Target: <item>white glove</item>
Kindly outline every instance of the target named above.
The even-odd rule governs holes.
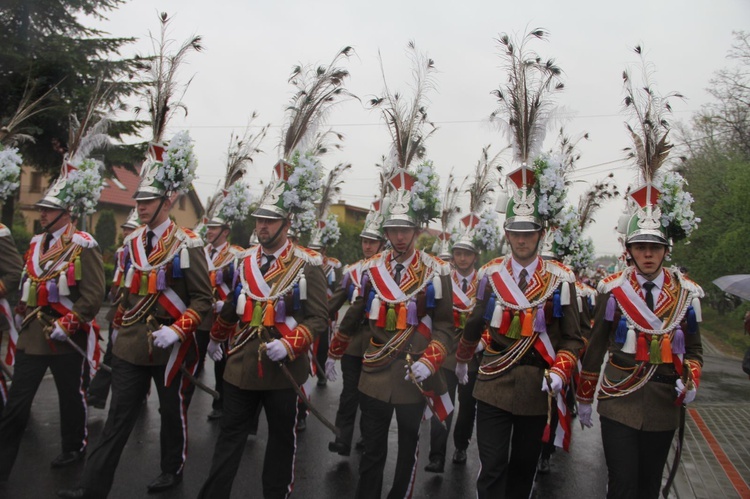
[[[210,339],[207,349],[208,356],[215,362],[220,362],[223,358],[223,353],[222,344],[212,339]]]
[[[266,353],[269,359],[275,362],[281,361],[289,355],[286,348],[282,341],[278,339],[275,339],[270,342],[266,343]]]
[[[24,317],[23,316],[19,314],[15,314],[14,316],[14,320],[17,331],[20,333],[21,329],[22,329],[23,321]]]
[[[459,384],[464,385],[468,383],[468,364],[461,362],[457,362],[455,369],[455,373],[458,379]]]
[[[475,349],[474,353],[475,355],[484,351],[485,347],[485,346],[484,342],[480,340]]]
[[[419,384],[433,374],[432,373],[429,368],[419,360],[411,365],[411,370],[414,376],[414,378]],[[410,381],[411,379],[408,372],[406,376],[405,375],[405,380]],[[409,366],[405,366],[408,370]]]
[[[592,408],[592,404],[588,403],[579,402],[578,407],[578,417],[581,424],[586,427],[589,428],[593,427],[592,418],[592,414],[593,410]]]
[[[337,378],[336,362],[333,358],[328,357],[325,363],[325,374],[328,381],[334,382]]]
[[[556,396],[563,388],[563,380],[558,374],[554,372],[550,372],[549,374],[551,382],[548,384],[547,378],[543,377],[542,382],[542,392],[549,392],[551,387],[552,395]]]
[[[159,330],[152,332],[153,342],[154,346],[164,349],[168,348],[174,344],[179,341],[179,336],[173,329],[168,326],[162,326]]]
[[[224,305],[224,301],[219,300],[214,303],[214,310],[216,314],[219,314],[221,311]]]
[[[68,336],[59,324],[56,321],[54,324],[53,330],[50,335],[50,338],[60,342],[67,342]]]
[[[678,397],[684,393],[683,403],[688,404],[695,400],[696,395],[697,391],[694,384],[692,389],[687,390],[682,379],[678,378],[676,382],[676,386],[675,388]]]

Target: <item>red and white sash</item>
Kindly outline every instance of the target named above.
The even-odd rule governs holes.
[[[621,285],[612,289],[618,304],[623,312],[633,321],[638,329],[646,332],[662,330],[666,326],[647,306],[644,299],[635,291],[630,282],[625,280]]]
[[[395,281],[388,270],[384,261],[378,265],[368,269],[371,278],[380,296],[390,303],[399,303],[404,301],[408,298],[405,293]]]
[[[222,282],[214,286],[218,294],[220,300],[224,301],[231,291],[228,284],[223,281]],[[223,272],[223,267],[217,267],[214,261],[210,256],[208,247],[204,247],[204,251],[208,265],[208,270],[216,272]],[[217,252],[216,258],[222,258],[226,251],[228,251],[228,247],[221,251]]]
[[[5,358],[5,363],[10,366],[14,365],[15,358],[16,344],[18,340],[18,332],[16,328],[13,313],[7,299],[0,299],[0,312],[6,319],[10,327],[6,357]]]
[[[164,384],[168,387],[183,364],[184,360],[192,345],[193,339],[193,334],[188,334],[185,338],[179,345],[173,345],[170,354],[165,371]],[[174,320],[179,319],[188,307],[172,288],[167,288],[159,294],[157,301],[167,312]]]
[[[87,323],[82,323],[80,327],[86,333],[87,339],[87,347],[86,351],[87,359],[91,368],[90,373],[92,377],[99,368],[101,357],[101,351],[99,343],[99,336],[100,328],[95,319]],[[71,312],[74,305],[72,301],[67,296],[60,296],[58,303],[49,303],[49,307],[53,308],[57,313],[63,316]]]
[[[245,281],[252,297],[257,298],[268,298],[271,294],[271,286],[266,282],[262,272],[261,273],[257,255],[260,247],[256,247],[250,250],[250,255],[244,260],[247,262],[244,267],[245,272],[244,273]]]
[[[473,300],[467,296],[458,283],[453,279],[451,279],[452,283],[453,295],[453,307],[461,311],[467,311],[473,307]]]
[[[434,414],[442,423],[454,409],[454,406],[450,399],[448,392],[438,396],[432,392],[425,392],[425,396],[429,397],[434,407],[435,411],[434,413],[426,403],[423,415],[423,420],[429,420]]]
[[[531,304],[523,292],[508,271],[505,265],[501,265],[498,271],[491,272],[489,276],[496,291],[505,306],[510,305],[511,308],[518,309],[524,309],[531,308]]]

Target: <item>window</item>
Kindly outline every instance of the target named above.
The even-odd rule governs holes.
[[[33,193],[37,193],[41,192],[42,188],[42,174],[39,172],[31,172],[31,178],[29,192]]]

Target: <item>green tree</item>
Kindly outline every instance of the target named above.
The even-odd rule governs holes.
[[[101,212],[95,228],[95,237],[100,247],[101,248],[110,250],[114,249],[117,233],[115,216],[113,210],[103,210]]]
[[[362,258],[361,242],[359,236],[363,228],[363,224],[356,224],[342,223],[338,226],[341,234],[339,240],[335,246],[327,249],[327,255],[336,258],[342,262],[342,264],[347,265],[357,261]]]

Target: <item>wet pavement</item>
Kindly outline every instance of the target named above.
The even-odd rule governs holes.
[[[740,360],[723,357],[707,347],[706,364],[698,398],[688,412],[683,458],[671,497],[750,497],[750,382],[740,369]],[[57,489],[76,486],[82,470],[81,464],[61,470],[51,470],[49,464],[60,451],[59,422],[56,391],[52,377],[47,375],[37,395],[15,467],[8,483],[0,487],[0,498],[53,498]],[[606,470],[597,420],[593,429],[582,430],[575,420],[570,454],[558,449],[552,456],[550,474],[537,476],[534,497],[568,499],[603,497],[606,493]],[[358,452],[352,451],[351,457],[341,457],[326,450],[332,434],[310,414],[307,430],[299,434],[293,497],[312,498],[352,497],[357,480]],[[159,423],[158,400],[154,392],[146,404],[123,454],[110,498],[146,498],[146,485],[159,474]],[[197,390],[189,411],[189,454],[182,485],[157,496],[165,499],[194,498],[207,474],[218,430],[218,423],[205,420],[211,409],[211,396]],[[414,498],[475,498],[474,485],[479,466],[475,441],[470,445],[466,465],[452,465],[453,446],[450,438],[444,474],[423,472],[429,452],[429,423],[423,421]],[[260,479],[268,425],[262,415],[258,434],[248,440],[232,497],[261,497]],[[311,389],[313,401],[328,418],[334,420],[342,381]],[[89,414],[90,443],[96,442],[106,421],[106,411],[91,408]],[[397,433],[394,419],[389,436],[389,458],[385,473],[386,485],[392,478],[396,457]],[[213,375],[210,366],[202,375],[203,381],[212,386]]]

